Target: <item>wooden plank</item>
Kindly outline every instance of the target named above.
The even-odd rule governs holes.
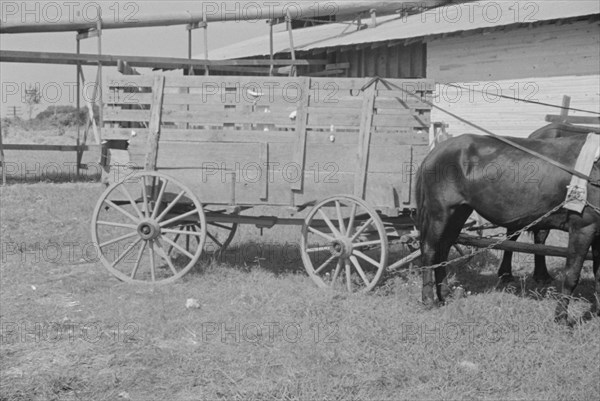
[[[100,147],[99,145],[87,145],[83,146],[71,145],[57,145],[35,144],[4,144],[1,146],[3,150],[15,150],[38,151],[56,151],[73,152],[79,150],[88,151],[86,150],[96,149]]]
[[[357,173],[355,177],[354,194],[362,199],[364,199],[365,194],[369,156],[371,133],[373,118],[376,90],[378,82],[374,83],[368,87],[364,93],[364,99],[363,108],[361,114],[361,118],[359,138],[358,149],[358,166]]]
[[[269,181],[269,144],[266,142],[262,142],[260,145],[260,152],[259,156],[261,169],[264,166],[261,173],[262,191],[260,196],[260,200],[264,201],[268,201]]]
[[[1,62],[35,63],[77,65],[92,65],[96,66],[100,63],[106,66],[118,66],[119,60],[124,60],[134,67],[165,68],[182,69],[191,66],[220,66],[224,67],[229,66],[268,66],[272,64],[277,65],[325,65],[329,62],[325,59],[297,60],[278,60],[248,59],[222,60],[205,60],[182,58],[159,57],[153,56],[130,56],[98,54],[45,52],[25,51],[1,50],[0,55]]]
[[[257,129],[255,130],[235,130],[219,129],[221,130],[207,128],[199,129],[188,129],[164,128],[161,131],[161,142],[171,141],[178,142],[193,142],[238,143],[248,143],[261,142],[276,143],[280,142],[289,144],[294,143],[296,136],[294,131],[266,131]]]
[[[547,256],[566,257],[568,253],[568,248],[544,245],[540,244],[532,244],[513,241],[506,241],[491,248],[507,251],[542,255]],[[475,237],[470,235],[460,234],[457,240],[458,244],[477,247],[480,248],[484,248],[497,242],[497,239],[492,239]],[[592,253],[588,252],[586,255],[585,260],[593,260]]]
[[[346,91],[351,90],[359,90],[370,80],[365,78],[347,78],[343,77],[337,78],[329,77],[331,78],[315,78],[311,83],[311,90],[320,89],[330,87],[334,87],[340,90]],[[435,84],[433,80],[427,79],[397,79],[395,78],[387,79],[386,80],[396,86],[404,88],[417,88],[421,91],[431,91],[435,90]],[[384,92],[386,89],[382,87],[378,88]]]
[[[311,88],[311,78],[305,77],[300,79],[302,91],[302,97],[298,103],[297,107],[296,124],[296,129],[297,141],[294,147],[294,154],[291,160],[297,164],[300,168],[302,178],[296,182],[292,183],[291,189],[297,191],[301,191],[303,187],[303,180],[305,165],[306,144],[307,136],[308,112],[309,92],[308,88]]]
[[[600,117],[578,116],[569,116],[565,118],[561,115],[547,115],[545,119],[548,122],[565,122],[571,124],[575,124],[600,125]]]
[[[161,124],[162,109],[164,85],[165,85],[165,77],[161,75],[154,77],[153,94],[153,98],[151,112],[151,116],[149,124],[148,148],[148,152],[146,156],[145,169],[151,171],[156,170],[156,166],[158,155],[159,144]]]

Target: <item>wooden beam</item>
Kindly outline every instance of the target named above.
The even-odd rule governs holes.
[[[0,62],[36,63],[49,64],[75,65],[79,64],[84,65],[90,65],[94,66],[100,63],[106,66],[117,66],[120,60],[125,60],[132,66],[150,68],[187,68],[191,65],[200,67],[209,66],[258,66],[283,65],[327,65],[329,61],[324,59],[304,60],[282,60],[246,59],[224,60],[204,60],[181,58],[137,56],[109,55],[44,52],[0,50]]]
[[[363,93],[363,106],[361,116],[361,121],[358,148],[358,169],[356,173],[354,187],[354,195],[362,199],[365,199],[365,194],[367,175],[372,126],[376,93],[376,88],[378,81],[374,81]]]
[[[301,83],[300,87],[302,91],[301,98],[297,105],[296,124],[296,133],[297,137],[293,152],[294,152],[293,161],[300,171],[300,176],[298,180],[291,185],[292,190],[300,191],[303,189],[304,177],[305,161],[307,134],[308,115],[309,95],[311,79],[306,76],[298,81]]]
[[[156,166],[158,157],[158,151],[160,135],[161,121],[163,101],[164,95],[165,77],[161,75],[157,75],[154,80],[153,91],[153,99],[151,109],[151,116],[149,126],[148,147],[148,151],[146,155],[145,168],[147,170],[152,171],[156,170]]]
[[[544,255],[545,256],[549,256],[566,257],[568,252],[568,248],[536,244],[532,244],[513,241],[506,241],[492,248],[494,249],[524,253]],[[464,234],[460,234],[457,240],[458,244],[483,248],[493,244],[499,239],[481,238]],[[592,253],[588,252],[586,256],[586,260],[592,260]]]
[[[57,145],[35,144],[3,144],[0,149],[5,150],[10,150],[43,151],[61,151],[70,152],[77,151],[81,149],[85,151],[95,149],[101,147],[98,145],[88,145],[84,146],[70,145]]]
[[[558,123],[582,124],[600,125],[600,117],[576,116],[571,116],[565,117],[561,115],[547,115],[545,119],[547,122]]]

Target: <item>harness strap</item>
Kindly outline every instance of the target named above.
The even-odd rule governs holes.
[[[552,159],[540,153],[520,145],[502,136],[500,136],[457,115],[438,106],[433,103],[414,94],[405,89],[398,86],[380,77],[375,77],[362,87],[362,91],[378,80],[382,81],[385,85],[394,87],[426,104],[443,112],[470,126],[479,130],[507,144],[539,158],[567,172],[580,178],[584,179],[594,186],[600,186],[600,181],[593,181],[591,177],[576,170],[562,163]]]

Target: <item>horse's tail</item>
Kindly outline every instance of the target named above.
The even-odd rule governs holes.
[[[417,228],[421,234],[419,236],[422,241],[424,239],[427,233],[429,222],[428,202],[426,196],[425,191],[424,180],[425,160],[423,162],[417,171],[415,191],[417,206]]]

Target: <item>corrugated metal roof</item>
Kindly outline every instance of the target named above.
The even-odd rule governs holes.
[[[306,51],[321,48],[345,46],[376,42],[424,37],[441,34],[448,34],[478,29],[498,27],[521,23],[531,23],[600,14],[600,2],[596,0],[584,0],[570,1],[564,0],[524,1],[509,0],[493,1],[487,0],[456,4],[432,9],[422,13],[405,17],[397,16],[388,16],[377,19],[377,25],[356,32],[356,26],[348,28],[348,24],[336,23],[301,29],[293,30],[294,46],[297,51]],[[210,59],[230,59],[270,55],[269,37],[259,37],[219,49],[210,52]],[[274,53],[290,52],[288,31],[274,33]],[[370,24],[372,19],[368,18],[362,22]]]

